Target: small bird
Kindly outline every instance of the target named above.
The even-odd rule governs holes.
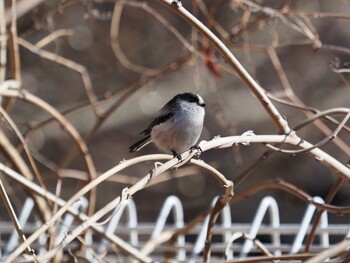
[[[140,133],[146,136],[141,140],[129,147],[129,152],[134,152],[139,150],[148,144],[153,141],[159,149],[167,153],[171,153],[177,158],[181,159],[180,154],[195,146],[200,136],[202,131],[205,113],[205,104],[201,96],[197,94],[189,92],[185,92],[177,95],[173,98],[164,106],[160,110],[152,121],[145,130]]]

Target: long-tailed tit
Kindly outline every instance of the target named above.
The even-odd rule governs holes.
[[[195,146],[200,136],[202,131],[205,113],[205,104],[201,96],[197,94],[186,92],[177,95],[166,104],[158,113],[145,130],[140,133],[145,135],[145,137],[128,148],[131,153],[139,150],[148,144],[153,141],[158,148],[165,152],[170,153],[177,157],[184,152]]]

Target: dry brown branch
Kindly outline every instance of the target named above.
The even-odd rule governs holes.
[[[295,129],[299,130],[300,129],[313,122],[317,120],[317,119],[324,118],[338,125],[340,124],[339,121],[336,120],[330,117],[332,115],[341,114],[345,114],[349,113],[350,109],[348,108],[335,108],[331,109],[322,111],[318,111],[313,115],[296,126]],[[349,127],[344,125],[343,128],[344,131],[350,132],[350,128]]]
[[[12,19],[11,20],[9,34],[9,46],[10,56],[9,54],[10,60],[10,71],[11,77],[21,83],[20,64],[18,41],[17,28],[16,5],[16,0],[10,0],[11,6]]]
[[[304,262],[307,263],[315,263],[324,262],[325,259],[331,258],[338,255],[343,252],[347,251],[350,245],[350,239],[348,238],[345,239],[345,240],[333,247],[329,249],[327,249]]]
[[[349,113],[349,109],[345,108],[338,108],[327,110],[321,112],[313,108],[308,107],[287,102],[274,97],[269,95],[272,99],[284,104],[287,105],[316,113],[309,118],[304,121],[293,128],[293,130],[297,131],[304,127],[310,123],[318,119],[323,117],[339,125],[339,122],[329,116],[330,115],[334,114]],[[261,164],[273,154],[277,151],[269,150],[266,151],[251,165],[242,173],[237,177],[235,178],[234,183],[236,187],[242,182],[258,168],[260,164]],[[345,126],[344,125],[343,129],[349,132],[349,127]],[[279,145],[276,147],[280,147]]]
[[[75,229],[66,237],[61,245],[50,251],[50,253],[46,256],[51,257],[60,249],[69,243],[98,220],[120,205],[121,201],[131,197],[137,192],[141,190],[147,185],[149,181],[161,174],[172,167],[177,166],[179,161],[176,157],[157,167],[152,170],[136,184],[129,188],[125,188],[123,193],[97,212],[87,221]],[[124,161],[95,179],[80,190],[68,200],[64,206],[47,222],[28,238],[27,242],[30,244],[33,242],[65,213],[69,207],[83,195],[94,189],[99,184],[114,174],[130,166],[141,162],[153,160],[159,160],[164,158],[169,159],[170,155],[151,155],[149,156],[143,156]],[[202,141],[199,145],[203,152],[213,148],[225,148],[240,143],[283,143],[288,143],[305,147],[311,146],[308,142],[304,142],[300,143],[298,137],[293,138],[291,135],[287,136],[283,135],[266,136],[250,135],[236,136],[217,138],[208,142]],[[326,166],[333,167],[338,174],[349,180],[350,178],[350,170],[335,159],[318,149],[314,149],[309,152],[323,159]],[[9,257],[7,262],[10,262],[22,253],[26,247],[20,245]],[[197,154],[196,151],[191,150],[182,154],[182,160],[186,160]],[[222,181],[222,185],[226,186],[230,185],[230,182],[221,177],[220,173],[215,173],[214,176],[220,181]],[[298,193],[298,196],[305,199],[305,196],[300,191],[294,190],[293,193]],[[321,205],[311,200],[306,199],[317,206]],[[194,163],[199,162],[191,158],[190,161]],[[330,207],[328,204],[321,207]]]
[[[286,134],[290,132],[290,129],[286,121],[271,102],[267,96],[263,88],[254,80],[226,46],[225,46],[223,42],[219,39],[206,27],[196,18],[182,6],[181,2],[174,1],[168,0],[160,0],[160,2],[164,4],[179,15],[194,27],[206,37],[218,50],[222,55],[225,61],[232,66],[239,76],[250,89],[257,98],[278,128],[280,132]]]
[[[65,201],[49,192],[45,191],[40,187],[34,183],[24,178],[12,170],[0,163],[0,171],[6,175],[12,180],[19,184],[25,188],[42,197],[46,196],[54,203],[61,207],[65,205]],[[99,235],[105,238],[114,244],[115,244],[121,249],[130,255],[142,262],[151,262],[151,258],[141,256],[138,250],[134,248],[116,236],[111,233],[106,233],[102,227],[96,225],[92,225],[91,228]],[[70,206],[67,211],[68,212],[74,215],[82,222],[88,219],[89,217],[83,213],[78,211],[73,207]]]
[[[41,49],[27,41],[21,38],[18,38],[18,43],[22,46],[41,57],[57,63],[74,71],[78,72],[81,76],[83,83],[83,85],[86,91],[87,96],[91,104],[95,114],[98,116],[99,114],[96,104],[98,100],[95,94],[91,80],[86,67],[71,60],[58,55],[48,51]]]
[[[285,15],[288,13],[282,13],[283,8],[285,10],[285,6],[280,10],[274,9],[269,7],[263,6],[249,0],[239,0],[239,5],[242,9],[247,10],[247,9],[252,12],[256,12],[263,13],[267,17],[276,17],[280,19],[284,25],[285,25],[302,34],[311,40],[315,49],[319,47],[323,44],[319,41],[319,37],[317,32],[310,21],[305,17],[301,16],[303,20],[298,16],[293,15],[289,16]]]
[[[37,166],[32,156],[31,152],[27,143],[19,129],[11,118],[1,106],[0,107],[0,113],[5,119],[14,132],[21,142],[28,159],[36,177],[38,180],[41,186],[44,190],[48,190],[44,182]],[[47,203],[51,205],[49,201]]]
[[[254,50],[258,52],[266,52],[269,56],[270,60],[275,68],[276,72],[280,79],[282,86],[284,89],[283,95],[289,98],[292,102],[288,102],[278,97],[274,96],[270,93],[267,94],[270,99],[277,102],[297,108],[302,109],[305,113],[306,116],[311,118],[313,113],[319,112],[318,110],[307,106],[296,96],[283,69],[283,68],[276,53],[275,48],[263,46],[253,45],[249,45],[249,50]],[[350,148],[344,141],[337,137],[334,139],[334,143],[343,151],[348,155],[350,155]],[[326,136],[332,132],[326,125],[316,118],[315,124]],[[326,118],[334,122],[335,123],[339,123],[331,118],[327,116]],[[323,46],[319,48],[323,50]]]
[[[134,194],[146,186],[151,179],[156,177],[177,164],[179,159],[174,158],[166,163],[152,170],[142,179],[130,188],[125,188],[122,194],[113,200],[97,212],[82,224],[74,229],[71,233],[67,235],[60,245],[45,254],[45,259],[48,259],[54,256],[60,249],[68,244],[88,228],[120,205],[121,201],[131,197]],[[52,225],[69,209],[71,205],[79,199],[79,198],[93,189],[99,184],[114,174],[132,165],[142,162],[153,160],[170,159],[170,155],[151,155],[147,156],[143,156],[134,158],[130,160],[126,160],[114,167],[97,178],[84,187],[69,199],[46,224],[42,226],[27,239],[27,243],[30,244],[33,242]],[[25,248],[24,246],[19,246],[6,260],[5,262],[11,262],[21,254]],[[219,172],[212,174],[220,181],[222,185],[230,185],[229,181],[225,180]],[[198,165],[203,165],[203,162],[192,159],[190,161]],[[187,152],[181,156],[183,156],[184,161],[191,153]],[[209,171],[213,173],[213,170]]]
[[[33,255],[34,259],[36,258],[35,251],[30,247],[31,246],[26,244],[26,238],[24,234],[23,230],[19,222],[15,212],[11,204],[10,200],[8,196],[1,180],[0,181],[0,194],[2,198],[8,212],[13,223],[17,233],[22,243],[26,245],[26,249],[25,252],[30,255]]]
[[[258,17],[254,19],[251,19],[247,22],[243,21],[246,19],[242,19],[241,23],[235,26],[231,29],[231,34],[229,39],[225,39],[228,40],[233,40],[246,33],[250,31],[250,30],[259,26],[266,21],[270,18],[270,15],[269,15],[265,13],[259,13]],[[237,9],[242,6],[239,1],[232,1],[231,5],[233,9]],[[243,12],[244,11],[246,15],[250,15],[251,11],[247,10],[243,8]]]
[[[160,10],[156,2],[120,1],[101,0],[85,1],[81,7],[78,0],[65,1],[48,10],[42,6],[30,14],[34,22],[30,30],[38,35],[26,33],[29,39],[41,39],[35,45],[17,36],[17,18],[43,1],[13,0],[6,4],[0,0],[0,100],[5,109],[1,111],[8,121],[0,123],[14,128],[7,130],[0,128],[0,154],[9,165],[0,163],[0,172],[4,175],[3,182],[9,178],[15,182],[14,191],[20,187],[25,189],[27,195],[34,196],[44,223],[8,257],[6,262],[19,261],[18,257],[43,233],[51,237],[44,256],[25,258],[23,262],[34,260],[59,262],[69,255],[75,260],[89,260],[85,253],[93,254],[93,260],[103,262],[108,260],[109,253],[97,255],[80,236],[86,233],[85,238],[92,233],[106,240],[120,261],[122,253],[141,262],[152,262],[151,253],[158,253],[158,247],[167,242],[171,245],[181,235],[187,234],[198,222],[202,222],[205,216],[210,215],[203,260],[208,263],[211,259],[213,228],[220,212],[225,205],[243,200],[262,190],[275,189],[284,191],[300,200],[302,204],[313,204],[318,209],[306,246],[306,251],[310,250],[322,212],[350,215],[350,207],[332,205],[332,201],[340,188],[350,183],[350,162],[342,161],[350,156],[350,148],[348,143],[350,128],[346,123],[350,117],[350,109],[332,105],[343,90],[337,89],[349,84],[346,78],[349,71],[346,62],[342,68],[339,62],[350,54],[349,48],[338,45],[339,38],[334,38],[334,44],[322,44],[329,41],[329,36],[325,37],[325,22],[349,22],[350,16],[342,11],[327,12],[321,2],[304,11],[302,4],[287,0],[269,5],[265,3],[248,0],[203,2],[198,0],[193,3],[183,2],[186,7],[192,8],[192,14],[185,9],[180,0],[158,0],[175,12],[175,16],[168,17],[167,10]],[[119,118],[119,110],[128,109],[130,98],[140,89],[148,90],[152,84],[146,85],[178,71],[182,66],[190,64],[192,72],[190,91],[200,90],[207,99],[209,120],[214,115],[216,127],[211,128],[212,122],[207,122],[205,134],[236,134],[242,123],[232,123],[236,116],[254,107],[247,105],[238,109],[224,96],[229,94],[237,100],[241,90],[232,79],[239,76],[261,104],[280,134],[255,135],[251,131],[239,136],[219,137],[199,143],[203,152],[217,149],[220,165],[216,166],[191,158],[200,151],[189,151],[182,154],[182,163],[168,155],[153,155],[124,160],[98,177],[91,156],[100,157],[94,147],[97,140],[105,138],[103,132],[98,133],[102,125],[110,125],[111,116]],[[167,180],[194,173],[200,167],[215,177],[226,193],[219,198],[214,208],[206,209],[180,230],[165,231],[159,237],[149,241],[139,251],[113,234],[105,233],[101,225],[106,222],[118,211],[121,203],[138,192]],[[73,31],[69,29],[59,29],[60,25],[69,28],[73,26],[62,16],[69,12],[76,20],[85,7],[85,18],[101,18],[106,25],[111,18],[111,29],[106,30],[107,34],[97,33],[95,38],[111,39],[112,50],[93,51],[89,62],[94,63],[93,56],[114,54],[131,73],[100,97],[96,96],[92,81],[102,77],[93,65],[90,76],[85,66],[43,49],[47,45],[59,37],[71,35]],[[87,102],[60,113],[44,101],[25,90],[21,91],[21,65],[18,43],[41,58],[76,71],[80,74],[88,98]],[[329,190],[324,204],[318,203],[312,196],[295,185],[279,180],[267,180],[255,185],[248,184],[244,189],[236,188],[250,175],[269,157],[278,152],[289,154],[307,153],[322,164],[317,167],[326,168],[338,176],[336,182]],[[172,51],[172,55],[185,50],[190,52],[164,66],[151,68],[135,64],[127,57],[130,47],[122,45],[124,36],[119,29],[135,28],[141,22],[158,24],[171,32],[171,40],[180,41],[184,49]],[[299,49],[315,53],[309,56],[318,63],[336,54],[340,57],[337,65],[330,65],[330,86],[333,101],[324,98],[313,107],[303,104],[315,105],[314,101],[301,97],[307,92],[294,75],[301,75],[300,79],[309,81],[314,90],[324,79],[321,66],[304,73],[295,68],[295,61],[288,56],[291,49]],[[49,122],[57,122],[71,138],[76,146],[62,157],[63,161],[57,164],[53,161],[57,156],[46,155],[46,148],[51,141],[45,141],[45,148],[40,148],[42,141],[37,140],[39,146],[30,153],[27,144],[35,132],[40,133]],[[235,197],[232,182],[224,176],[229,169],[222,165],[224,154],[223,148],[241,149],[240,144],[248,147],[249,143],[267,146],[268,150],[245,171],[235,179]],[[305,260],[311,257],[310,262],[322,261],[340,254],[349,244],[347,239],[334,248],[317,254],[304,254],[275,256],[257,239],[253,239],[264,256],[235,260],[229,262],[277,262],[281,260]],[[47,170],[59,177],[58,181],[46,178],[56,184],[56,195],[22,177],[32,178],[31,172],[18,151],[12,146],[11,137],[22,141],[32,163],[31,154],[41,166],[33,168],[37,173]],[[24,130],[20,129],[22,123],[11,122],[11,117],[21,113],[21,103],[16,104],[12,113],[8,111],[14,100],[22,100],[40,108],[50,118],[37,123],[30,123],[36,119],[24,121]],[[96,190],[108,181],[129,184],[118,196],[113,196],[107,201],[101,198],[106,204],[95,212]],[[95,117],[83,138],[65,116],[80,110],[91,109],[95,111]],[[74,225],[62,242],[58,245],[54,230],[59,228],[61,218],[66,213],[74,214],[78,225]],[[65,201],[58,197],[67,178],[86,181],[81,188],[77,182],[75,194]],[[154,168],[142,178],[126,176],[124,169],[135,169],[141,162],[154,162]],[[71,207],[78,199],[86,195],[90,196],[88,216]],[[204,73],[214,63],[222,79],[211,80]],[[124,21],[125,14],[135,12],[146,16],[146,20]],[[302,128],[316,126],[325,136],[320,142],[307,128],[299,133]],[[164,257],[169,261],[173,259],[176,246],[168,247]],[[180,20],[174,22],[177,14],[190,24],[191,36]],[[168,59],[166,54],[158,54],[155,46],[149,53],[159,55],[158,63]],[[49,209],[45,214],[46,204],[44,196],[55,205],[53,213]],[[23,59],[23,81],[28,77],[27,62]],[[265,86],[279,89],[268,94],[258,83]],[[73,163],[78,153],[84,162],[83,170],[80,163]],[[135,78],[134,72],[142,74],[133,84],[124,85]],[[88,26],[99,28],[103,25],[90,20]],[[238,61],[227,47],[238,53],[242,61]],[[297,123],[294,129],[290,129],[287,119]],[[253,118],[245,118],[243,126],[256,118],[255,112]],[[252,128],[259,130],[262,125],[255,121]],[[332,155],[319,148],[326,144]],[[274,106],[275,102],[281,103],[283,112]],[[69,248],[79,242],[78,252]],[[335,151],[330,143],[334,141],[340,151]],[[38,31],[38,27],[49,30],[52,34]],[[195,167],[181,167],[187,163],[193,163]],[[206,156],[217,157],[215,153],[209,151]],[[225,60],[215,57],[217,50]],[[170,90],[175,84],[161,86]],[[8,167],[12,167],[24,175],[17,174]],[[101,82],[109,84],[109,76]],[[338,77],[343,81],[334,86]],[[179,172],[169,171],[180,166]],[[92,144],[90,150],[86,145],[90,140]],[[213,32],[217,32],[221,39],[217,38]],[[339,113],[340,121],[334,118]],[[309,137],[314,143],[304,140]],[[73,4],[76,9],[68,10]],[[260,78],[262,73],[270,74]],[[116,159],[122,159],[120,152]],[[158,162],[166,159],[164,165]],[[5,26],[9,22],[8,33]],[[16,14],[16,8],[22,9]],[[218,167],[226,172],[219,172]],[[108,67],[107,63],[100,64]]]
[[[278,75],[281,81],[282,86],[285,92],[285,95],[295,104],[297,104],[305,107],[306,105],[298,98],[294,92],[284,71],[275,49],[271,48],[269,48],[266,50],[269,57],[275,68],[276,72]],[[335,138],[334,143],[342,150],[347,154],[350,155],[350,147],[339,138]],[[315,125],[326,135],[327,135],[332,132],[331,131],[326,125],[319,120],[318,119],[315,123]],[[306,110],[305,114],[307,117],[311,117],[311,113],[310,113]]]
[[[82,226],[78,227],[69,235],[65,239],[61,246],[57,247],[47,254],[48,257],[52,257],[59,249],[72,241],[77,236],[87,229],[92,224],[108,213],[120,204],[121,200],[129,198],[134,194],[145,187],[151,179],[155,178],[165,171],[178,164],[178,158],[174,158],[166,163],[152,170],[141,180],[130,188],[126,188],[122,195],[118,197],[97,212],[87,221]],[[114,174],[122,170],[131,165],[141,162],[152,160],[169,159],[170,155],[152,155],[150,156],[145,156],[137,157],[133,159],[124,161],[115,167],[106,172],[91,182],[71,197],[61,209],[47,222],[28,238],[27,242],[30,244],[35,241],[38,237],[52,225],[66,212],[69,207],[83,195],[94,189],[99,184]],[[209,171],[213,173],[213,174],[225,188],[233,184],[228,181],[212,168]],[[24,250],[23,246],[20,246],[11,254],[7,260],[9,262],[17,257]],[[182,160],[185,160],[196,153],[189,151],[182,154]],[[193,159],[189,161],[201,166],[205,167],[204,163]],[[234,138],[239,142],[246,142],[247,138],[240,138],[238,136]],[[202,150],[207,150],[205,146],[201,146]],[[211,146],[216,148],[216,142]],[[282,140],[285,136],[278,136]],[[226,139],[222,143],[227,144]],[[264,135],[262,138],[267,139]]]
[[[232,182],[230,185],[226,185],[225,187],[226,189],[226,193],[218,198],[210,214],[207,232],[206,240],[204,250],[204,262],[210,262],[211,250],[211,245],[213,233],[213,229],[219,215],[225,206],[229,204],[234,195],[233,190],[234,186]]]
[[[195,2],[197,3],[199,8],[208,21],[208,27],[209,29],[212,28],[216,30],[220,35],[221,38],[224,39],[228,39],[230,34],[217,22],[215,18],[212,14],[207,8],[205,4],[202,0],[196,0]]]
[[[250,165],[247,169],[234,179],[234,184],[236,187],[241,184],[244,180],[254,172],[259,166],[261,164],[266,160],[273,154],[277,152],[270,150],[266,150],[261,156],[255,160],[253,164]]]
[[[273,256],[268,256],[250,257],[245,259],[241,259],[225,261],[228,263],[256,263],[269,261],[276,260],[276,261],[283,260],[283,261],[288,260],[303,260],[311,258],[311,257],[315,255],[311,253],[308,253],[304,254],[289,255]]]
[[[321,217],[324,212],[324,210],[323,209],[319,209],[317,212],[313,221],[312,227],[308,236],[305,247],[305,252],[309,252],[312,244],[314,240],[317,227],[320,221]],[[341,178],[337,178],[337,179],[333,186],[329,192],[325,199],[325,203],[328,204],[330,204],[338,191],[344,182],[345,181]]]
[[[193,51],[193,47],[166,19],[149,6],[146,2],[126,1],[117,1],[115,5],[111,23],[111,44],[115,55],[122,64],[126,68],[134,72],[142,74],[146,76],[158,74],[159,69],[152,69],[139,65],[135,64],[129,60],[123,51],[120,45],[119,40],[120,22],[123,9],[125,5],[142,9],[159,21],[164,27],[173,33],[173,34],[188,50]]]
[[[282,153],[291,154],[295,154],[307,152],[313,149],[318,148],[324,145],[329,142],[333,141],[344,126],[347,121],[349,120],[350,116],[350,112],[348,112],[342,121],[333,132],[326,137],[320,141],[312,145],[311,147],[298,150],[288,150],[279,148],[272,145],[267,144],[266,146],[271,149]]]
[[[229,248],[234,241],[240,238],[244,238],[243,239],[252,241],[266,256],[270,258],[269,260],[272,262],[277,262],[273,259],[273,255],[263,244],[263,243],[256,238],[253,238],[248,235],[249,234],[239,232],[235,232],[231,237],[228,243],[227,243],[225,251],[226,257],[227,258],[228,253],[227,253]]]
[[[350,109],[346,108],[334,108],[322,111],[321,111],[309,106],[306,106],[291,102],[276,97],[268,93],[268,95],[271,99],[272,100],[282,104],[285,105],[298,109],[305,111],[308,111],[314,113],[307,119],[306,119],[302,122],[293,128],[293,130],[298,130],[315,121],[321,118],[324,118],[333,123],[337,125],[341,124],[335,119],[331,117],[331,115],[336,114],[341,114],[348,113]],[[343,130],[348,132],[350,131],[350,127],[343,125]],[[345,148],[349,146],[343,142],[345,146]]]
[[[1,129],[0,130],[0,149],[1,153],[5,155],[10,163],[17,170],[26,178],[32,181],[33,180],[33,176],[30,170],[21,156],[16,149],[7,138]],[[48,220],[49,219],[51,215],[50,210],[46,201],[45,200],[34,195],[30,192],[27,193],[33,198],[37,204],[39,215],[40,218],[44,221]]]
[[[327,18],[346,19],[350,19],[350,15],[346,13],[327,12],[322,12],[318,11],[316,12],[308,11],[298,10],[286,9],[288,10],[284,10],[284,13],[292,15],[298,14],[299,15],[305,16],[317,19],[318,18]]]
[[[16,5],[16,1],[14,0],[10,0],[9,2],[11,7],[11,11],[12,17],[11,21],[9,25],[10,30],[8,32],[8,63],[9,73],[10,79],[14,80],[21,85],[21,75],[20,62],[18,46],[17,39],[18,39],[17,32],[17,28]],[[1,100],[1,104],[4,109],[8,111],[12,106],[14,102],[14,99],[10,98],[6,98]],[[0,83],[0,85],[2,84],[4,83]]]
[[[293,130],[297,131],[314,121],[318,119],[323,117],[339,125],[339,122],[329,116],[330,115],[334,114],[349,113],[349,109],[345,108],[338,108],[327,110],[320,112],[319,111],[312,108],[308,108],[304,106],[300,106],[296,105],[293,103],[288,103],[288,105],[296,107],[300,107],[301,109],[306,110],[313,112],[317,112],[317,114],[311,115],[313,116],[309,118],[304,121],[293,128]],[[277,152],[273,150],[269,150],[265,152],[264,152],[256,161],[240,175],[234,180],[234,184],[237,186],[242,182],[250,175],[251,175],[254,170],[263,162],[268,158],[274,153]],[[350,131],[349,127],[345,126],[344,125],[343,130]],[[281,100],[276,100],[283,103]],[[273,96],[270,97],[274,100]],[[279,147],[281,146],[276,146]]]
[[[57,237],[55,234],[55,230],[57,230],[53,227],[52,226],[53,230],[47,230],[52,233],[50,236],[50,242],[48,248],[48,249],[52,249],[56,243],[58,243]],[[61,196],[62,184],[62,179],[58,177],[57,181],[55,195],[56,197],[60,197]],[[62,262],[63,252],[63,250],[57,252],[53,259],[53,262]],[[53,214],[57,213],[57,211],[59,207],[58,203],[55,203],[53,209]]]
[[[15,90],[8,90],[4,91],[0,91],[0,94],[7,97],[16,98],[26,101],[33,104],[49,113],[58,122],[71,137],[78,148],[83,158],[91,181],[96,177],[96,170],[88,149],[84,141],[76,130],[57,110],[47,103],[35,96],[29,93],[24,90],[19,91]],[[89,206],[89,215],[93,213],[96,199],[95,190],[93,190],[90,195]]]
[[[242,192],[236,193],[231,202],[238,202],[245,199],[254,194],[262,190],[267,189],[280,189],[287,192],[291,194],[302,201],[306,203],[315,205],[319,209],[332,213],[340,214],[349,213],[350,211],[350,206],[343,207],[331,205],[326,203],[327,204],[321,204],[315,201],[311,196],[300,189],[294,185],[279,179],[274,180],[267,180],[260,183],[252,186]]]
[[[299,147],[303,149],[310,149],[312,146],[312,144],[300,138],[293,132],[286,136],[282,135],[260,136],[238,136],[240,140],[236,142],[237,136],[225,137],[227,138],[221,138],[215,141],[215,139],[206,145],[201,143],[200,146],[203,150],[207,150],[207,145],[210,145],[210,148],[214,148],[217,147],[221,148],[230,147],[236,143],[254,143],[260,141],[265,141],[265,143],[278,143],[285,143]],[[350,171],[349,168],[339,162],[339,161],[322,150],[318,148],[313,149],[307,152],[327,167],[331,169],[338,175],[339,175],[349,182]]]
[[[35,44],[36,47],[40,49],[41,49],[45,46],[49,44],[58,38],[65,36],[70,36],[74,34],[74,30],[70,29],[60,29],[50,34],[39,41]]]
[[[6,30],[5,13],[5,9],[4,0],[0,1],[0,49],[0,85],[5,81],[6,71],[7,57],[6,52],[7,54],[7,39]],[[1,103],[1,98],[0,100],[0,105]]]
[[[169,230],[163,232],[158,236],[154,239],[151,239],[145,244],[140,252],[145,256],[148,255],[156,249],[154,248],[156,248],[162,244],[170,240],[174,233],[174,231]],[[137,261],[132,262],[135,263],[137,263]],[[170,253],[169,251],[168,253]]]
[[[179,236],[187,234],[198,224],[201,222],[203,222],[206,217],[212,212],[213,207],[210,207],[194,218],[189,222],[182,228],[173,232],[172,236],[170,237],[169,238],[167,242],[170,246],[174,246],[175,243]],[[173,253],[170,251],[168,250],[164,252],[166,258],[170,258],[171,257]]]
[[[173,159],[149,172],[149,174],[142,179],[136,184],[129,188],[125,188],[122,194],[103,208],[97,212],[91,218],[91,222],[86,221],[84,225],[81,226],[82,230],[78,227],[72,232],[71,236],[68,236],[64,241],[63,247],[70,242],[88,227],[95,222],[108,213],[118,205],[125,200],[131,197],[138,191],[145,187],[151,179],[155,178],[171,167],[176,166],[177,158],[173,158]],[[226,194],[220,198],[218,202],[219,204],[214,207],[213,217],[213,221],[216,220],[219,213],[222,209],[231,199],[233,195],[233,186],[232,182],[228,181],[222,174],[217,171],[212,167],[210,167],[203,162],[199,160],[190,159],[190,162],[207,169],[210,172],[218,179],[222,187],[226,189]],[[212,226],[208,227],[208,232],[212,230]],[[169,156],[164,155],[163,158],[169,159]],[[172,237],[169,233],[168,238]],[[56,249],[52,251],[55,253]],[[186,158],[182,159],[185,160]],[[100,176],[103,177],[103,175]]]

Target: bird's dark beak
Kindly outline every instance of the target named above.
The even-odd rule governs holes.
[[[204,103],[199,106],[205,107],[207,105]]]

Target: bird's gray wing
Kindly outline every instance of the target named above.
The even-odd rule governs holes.
[[[145,135],[145,137],[131,146],[129,148],[129,152],[134,152],[139,150],[151,142],[152,142],[151,135],[152,128],[170,119],[173,115],[172,108],[168,105],[171,101],[165,105],[158,113],[156,116],[144,131],[140,133]]]
[[[141,134],[150,135],[151,132],[153,127],[162,123],[168,120],[174,116],[173,112],[171,112],[170,107],[167,105],[165,105],[158,113],[156,116],[144,131],[141,132]]]

